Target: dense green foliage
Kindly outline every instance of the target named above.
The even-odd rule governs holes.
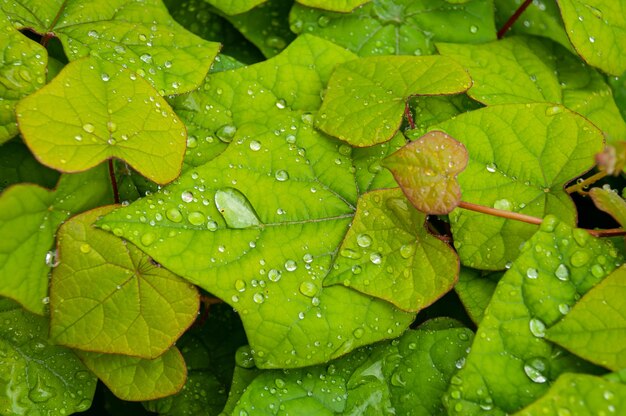
[[[57,0],[0,2],[0,263],[0,415],[121,414],[198,415],[245,415],[622,414],[626,412],[626,277],[623,236],[626,219],[624,168],[626,164],[626,7],[622,2],[601,0],[413,0],[186,0]]]

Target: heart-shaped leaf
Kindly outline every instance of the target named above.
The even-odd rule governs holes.
[[[197,289],[162,267],[155,266],[146,255],[134,246],[106,232],[92,227],[93,221],[113,210],[113,206],[99,208],[74,217],[60,228],[58,234],[59,266],[54,269],[51,284],[51,316],[50,335],[55,342],[83,350],[135,356],[145,358],[155,358],[168,349],[196,318],[199,300]],[[156,234],[145,233],[141,241],[145,244],[151,244],[157,238]]]
[[[384,166],[390,169],[401,188],[411,203],[420,211],[430,214],[446,214],[456,208],[461,200],[461,189],[455,177],[466,168],[468,155],[464,145],[441,131],[431,131],[415,141],[411,142],[384,160]]]
[[[395,135],[401,124],[407,99],[415,95],[437,95],[461,93],[471,87],[471,80],[465,70],[453,60],[439,56],[418,57],[390,56],[362,58],[339,65],[331,77],[323,102],[316,120],[316,126],[326,133],[359,147],[369,146],[390,140]]]
[[[67,172],[84,171],[109,158],[116,157],[126,161],[144,175],[156,182],[162,184],[172,181],[180,172],[185,146],[185,127],[163,98],[145,81],[128,70],[102,60],[88,58],[69,63],[51,83],[18,103],[17,112],[19,127],[27,144],[42,163],[56,169]]]

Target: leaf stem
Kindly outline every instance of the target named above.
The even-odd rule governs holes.
[[[460,201],[458,206],[465,209],[496,216],[515,220],[537,225],[541,224],[543,220],[539,218],[515,212],[493,208],[471,203],[463,201]]]
[[[626,231],[622,228],[615,228],[611,229],[606,229],[594,230],[588,229],[589,234],[590,234],[596,237],[609,237],[622,236],[626,235]]]
[[[407,102],[405,105],[405,107],[404,114],[411,129],[415,129],[415,124],[410,108],[408,101]]]
[[[524,2],[507,21],[497,33],[497,38],[502,39],[507,31],[508,31],[517,20],[520,16],[532,2],[532,0],[525,0]]]
[[[49,40],[55,36],[53,32],[51,31],[55,28],[54,27],[58,22],[67,4],[68,0],[64,0],[59,9],[56,15],[53,19],[47,31],[42,37],[40,44],[46,48],[49,41]]]
[[[117,182],[113,163],[113,159],[109,159],[108,162],[108,168],[113,192],[114,200],[115,203],[118,204],[120,203],[119,196],[118,186]]]
[[[572,194],[572,193],[581,191],[586,187],[593,184],[599,180],[607,176],[607,171],[600,171],[586,179],[567,188],[565,190],[568,194]]]

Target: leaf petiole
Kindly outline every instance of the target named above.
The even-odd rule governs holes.
[[[597,173],[584,180],[566,188],[565,191],[569,194],[576,192],[584,192],[583,189],[591,185],[608,175],[607,171],[601,171]]]

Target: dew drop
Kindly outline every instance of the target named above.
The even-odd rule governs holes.
[[[244,292],[246,289],[246,285],[245,281],[239,279],[235,281],[235,289],[239,292]]]
[[[370,246],[372,242],[372,239],[370,235],[366,234],[358,234],[357,237],[357,243],[359,247],[366,248]]]
[[[363,328],[359,327],[360,328],[356,328],[353,332],[353,336],[358,339],[362,338],[362,335],[363,337],[365,331],[364,330]]]
[[[89,253],[91,250],[91,246],[87,243],[82,243],[80,247],[80,251],[85,254]]]
[[[499,199],[501,200],[496,200],[493,205],[494,208],[507,211],[512,211],[513,209],[513,204],[507,199]]]
[[[262,304],[263,303],[265,299],[263,294],[261,293],[255,293],[253,296],[253,301],[258,304]]]
[[[278,109],[282,109],[286,108],[286,103],[284,99],[278,99],[275,104]]]
[[[411,257],[414,254],[415,250],[415,245],[411,244],[405,244],[400,247],[400,253],[403,258],[407,259]]]
[[[189,203],[193,201],[193,194],[189,191],[185,191],[181,193],[181,198],[184,202]]]
[[[558,305],[558,309],[561,314],[566,315],[568,312],[569,314],[570,309],[569,305],[565,304],[566,303],[562,303]]]
[[[307,281],[300,283],[299,290],[304,296],[311,297],[315,296],[317,294],[318,290],[317,286],[314,283]]]
[[[374,252],[376,253],[370,253],[370,261],[374,264],[378,265],[382,263],[382,255],[379,253]]]
[[[290,259],[285,262],[284,266],[286,270],[291,272],[296,270],[297,268],[297,263],[293,260]]]
[[[152,61],[152,57],[151,55],[146,53],[147,54],[142,54],[139,59],[145,63],[150,64]]]
[[[216,191],[214,199],[218,210],[224,219],[228,227],[238,229],[253,227],[259,225],[260,221],[254,209],[248,199],[239,190],[232,188],[224,188]]]
[[[275,173],[275,179],[278,181],[283,182],[289,179],[289,175],[287,171],[283,170],[277,170]]]
[[[526,276],[530,279],[535,279],[538,277],[538,273],[537,269],[532,268],[528,268],[526,272]]]
[[[182,215],[180,211],[176,208],[171,208],[166,211],[166,216],[170,221],[178,223],[182,221]]]
[[[199,226],[205,223],[205,216],[200,212],[195,211],[197,212],[192,212],[188,215],[187,220],[188,218],[189,223],[195,226]]]
[[[110,80],[110,76],[108,74],[104,73],[101,74],[101,79],[105,82],[109,81]]]
[[[32,401],[36,403],[42,403],[46,402],[55,396],[56,396],[56,392],[54,388],[46,384],[44,380],[41,376],[37,376],[37,379],[33,387],[29,390],[28,394],[28,398]]]
[[[491,173],[495,173],[497,170],[497,165],[493,162],[486,165],[486,170]]]
[[[88,133],[92,133],[95,131],[95,127],[93,124],[89,123],[85,123],[82,127],[84,131],[85,131]]]
[[[560,264],[557,268],[555,272],[556,277],[561,281],[565,281],[569,280],[569,271],[566,265],[564,264]]]
[[[562,112],[564,107],[556,105],[555,106],[551,106],[547,108],[546,107],[545,114],[548,116],[552,116]]]
[[[142,245],[147,246],[151,245],[156,239],[156,235],[155,234],[151,232],[146,232],[148,233],[145,233],[141,236],[140,241]]]
[[[532,334],[536,337],[541,338],[545,337],[546,326],[545,326],[544,322],[536,318],[532,318],[529,322],[529,328]]]
[[[340,255],[343,257],[350,259],[357,259],[361,258],[362,254],[359,252],[349,248],[344,248],[340,250]]]
[[[571,255],[570,261],[573,267],[581,267],[585,265],[589,262],[590,258],[589,252],[581,250],[579,250],[575,252]]]
[[[273,282],[277,282],[281,279],[282,275],[282,272],[276,269],[271,269],[268,273],[268,279]]]
[[[210,231],[215,231],[218,229],[218,225],[216,221],[211,220],[207,222],[207,229]]]
[[[220,140],[225,143],[231,143],[236,133],[237,129],[235,126],[228,124],[220,127],[215,133]]]
[[[249,144],[249,148],[253,151],[259,151],[261,148],[262,147],[260,142],[255,140],[251,140]]]
[[[544,383],[548,380],[544,373],[546,369],[546,364],[544,359],[540,358],[533,358],[526,361],[523,367],[525,373],[532,382],[539,383]]]
[[[353,265],[355,266],[352,266],[351,270],[353,274],[360,274],[362,271],[362,267],[358,265]]]
[[[474,25],[471,25],[469,29],[470,31],[470,33],[475,34],[478,32],[478,27]]]

